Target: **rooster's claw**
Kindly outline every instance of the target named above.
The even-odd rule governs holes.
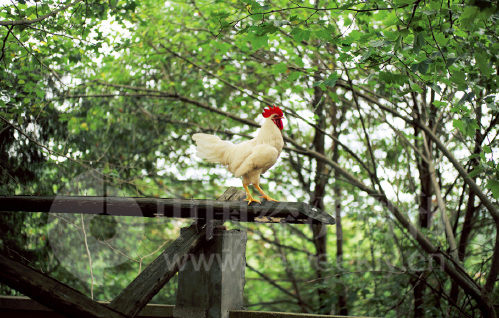
[[[243,201],[248,201],[248,205],[249,205],[253,202],[256,202],[261,204],[261,201],[257,200],[252,197],[248,197],[250,198],[247,198]]]
[[[279,201],[272,198],[268,196],[261,196],[259,197],[268,201],[279,202]]]

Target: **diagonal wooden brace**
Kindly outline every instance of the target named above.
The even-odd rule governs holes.
[[[135,317],[147,304],[179,270],[182,266],[213,234],[213,227],[219,226],[223,224],[224,220],[209,220],[204,225],[196,222],[189,227],[182,230],[180,236],[134,280],[123,290],[117,298],[113,300],[109,306],[113,309],[130,317]],[[230,188],[216,201],[240,200],[241,196],[245,192],[239,191],[235,188]]]
[[[43,305],[44,305],[68,317],[99,317],[124,318],[124,315],[101,304],[93,300],[70,287],[56,280],[5,256],[0,254],[0,282],[4,283]]]

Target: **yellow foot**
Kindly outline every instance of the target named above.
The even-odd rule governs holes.
[[[255,199],[251,196],[247,196],[247,198],[243,201],[248,201],[248,205],[252,203],[253,202],[261,203],[261,201]]]
[[[246,192],[247,199],[246,197],[245,201],[248,201],[248,205],[252,203],[253,202],[261,203],[260,201],[253,198],[248,188],[248,185],[243,183],[243,186]]]
[[[276,200],[267,195],[260,187],[258,184],[254,184],[255,188],[258,190],[261,195],[260,197],[268,201],[269,201],[280,202]]]
[[[272,198],[267,195],[263,195],[259,197],[268,201],[270,201],[279,202],[279,201]]]

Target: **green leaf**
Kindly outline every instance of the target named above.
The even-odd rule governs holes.
[[[294,81],[303,75],[303,73],[301,72],[296,71],[291,73],[290,73],[288,77],[289,82],[290,81]]]
[[[454,71],[453,73],[452,71],[452,76],[449,78],[456,83],[461,84],[461,83],[465,83],[466,75],[464,72],[460,71]]]
[[[359,60],[359,63],[362,63],[369,58],[373,50],[371,47],[362,55],[360,62]]]
[[[492,193],[495,199],[499,199],[499,180],[489,179],[487,182],[486,188],[490,190],[491,190]]]
[[[448,104],[444,101],[437,101],[437,100],[433,102],[433,104],[434,106],[439,108],[443,106],[445,106]]]
[[[410,86],[412,91],[414,91],[418,93],[423,93],[423,89],[417,84],[413,83]]]
[[[477,158],[480,158],[480,154],[474,154],[472,155],[471,155],[467,158],[470,160]]]
[[[307,29],[295,28],[292,31],[291,29],[290,35],[292,35],[294,40],[298,42],[305,41],[307,41],[309,38],[311,34],[311,31]]]
[[[471,102],[473,99],[475,95],[473,92],[468,93],[464,94],[462,98],[461,98],[457,104],[458,105],[462,105],[466,102]]]
[[[385,45],[385,41],[381,40],[376,40],[369,42],[369,46],[374,47],[380,47]]]
[[[272,69],[274,74],[285,73],[288,69],[287,65],[284,63],[280,63],[272,66]]]
[[[480,128],[476,120],[477,119],[472,119],[468,117],[465,117],[464,119],[466,126],[466,133],[468,136],[472,136],[474,135],[476,130]]]
[[[426,59],[418,64],[418,69],[421,74],[426,74],[427,71],[429,67],[429,65],[434,61],[430,59]]]
[[[407,75],[396,74],[391,72],[379,72],[379,80],[388,84],[397,84],[401,85],[407,82],[408,82],[409,78]]]
[[[223,19],[231,15],[229,12],[222,10],[220,11],[212,11],[210,12],[210,16],[215,18],[222,19]]]
[[[434,83],[428,83],[428,86],[436,92],[436,93],[441,94],[442,90],[441,90],[440,86]]]
[[[294,60],[294,64],[295,62],[297,66],[301,68],[304,68],[305,64],[303,61],[304,60],[300,57],[296,57]]]
[[[478,13],[479,8],[475,6],[469,5],[465,6],[465,7],[463,12],[459,18],[459,20],[461,24],[464,28],[469,30],[472,31],[475,29],[475,20],[479,12]]]
[[[268,35],[262,35],[250,34],[249,37],[249,39],[252,45],[254,51],[255,51],[263,47],[267,47],[268,45]]]
[[[333,101],[337,103],[338,101],[339,103],[339,98],[336,92],[329,92],[329,95]]]
[[[265,22],[257,26],[256,33],[259,35],[271,34],[275,33],[278,29],[273,23],[267,22]]]
[[[326,41],[330,41],[334,38],[333,37],[335,31],[334,27],[330,24],[327,24],[321,29],[315,31],[316,36],[321,39]]]
[[[394,52],[397,52],[401,46],[402,44],[403,36],[401,35],[399,35],[396,40],[395,45],[393,49]]]
[[[495,70],[494,69],[494,68],[489,65],[488,60],[489,62],[489,57],[485,54],[481,52],[476,52],[475,55],[475,60],[481,72],[485,77],[490,78]]]
[[[470,172],[468,176],[471,178],[473,178],[477,176],[479,174],[484,170],[483,166],[475,166],[473,170]]]
[[[281,27],[285,26],[290,24],[290,21],[286,20],[273,20],[273,25],[278,28]]]
[[[424,46],[426,42],[425,40],[424,33],[422,32],[415,34],[414,39],[413,49],[415,54],[418,55],[422,46]]]
[[[18,84],[22,85],[26,83],[25,82],[23,79],[20,79],[18,82]]]
[[[41,90],[37,90],[36,93],[37,97],[39,98],[43,98],[45,96],[45,92]]]
[[[329,75],[327,79],[324,81],[324,85],[328,86],[333,87],[335,86],[336,82],[339,78],[340,76],[336,73],[332,73],[334,74]]]
[[[461,132],[461,133],[465,134],[466,131],[465,126],[462,120],[457,119],[453,119],[453,126],[454,128],[458,128]]]
[[[456,60],[457,61],[458,59],[456,58],[447,58],[446,62],[446,66],[447,68],[454,64]]]
[[[260,21],[264,19],[265,15],[263,14],[253,14],[249,17],[252,19],[256,21]]]

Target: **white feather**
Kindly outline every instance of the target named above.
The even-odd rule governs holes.
[[[269,117],[267,118],[254,139],[237,144],[227,141],[223,141],[219,137],[212,135],[197,133],[192,136],[197,145],[197,156],[210,162],[219,163],[227,167],[230,172],[236,177],[243,177],[243,184],[259,184],[260,174],[265,172],[275,164],[282,150],[284,144],[281,132]]]

